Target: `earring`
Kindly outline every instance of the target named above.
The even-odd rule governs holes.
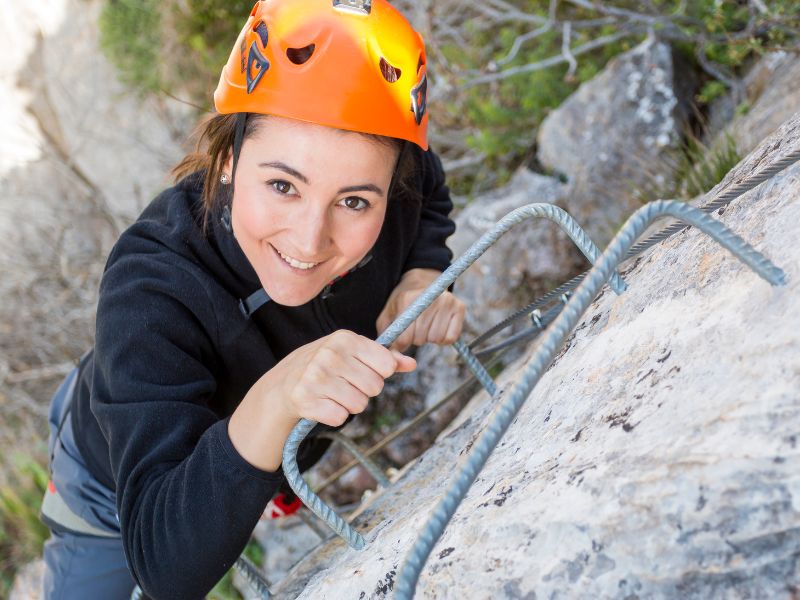
[[[220,175],[220,183],[223,185],[229,185],[231,182],[230,176],[228,174],[224,173]]]

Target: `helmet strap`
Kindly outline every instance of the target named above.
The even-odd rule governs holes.
[[[233,233],[231,219],[231,207],[234,190],[235,173],[243,141],[247,115],[247,113],[236,113],[236,120],[232,154],[232,167],[229,182],[225,181],[221,181],[225,193],[220,220],[225,230],[229,233]],[[224,173],[222,177],[227,177]]]
[[[242,112],[238,113],[237,112],[233,146],[231,181],[232,187],[235,180],[235,174],[237,165],[243,142],[244,135],[247,117],[247,113]]]
[[[399,171],[404,162],[410,143],[405,140],[401,140],[401,147],[395,166],[387,195],[387,200],[390,198],[396,186],[400,175]]]

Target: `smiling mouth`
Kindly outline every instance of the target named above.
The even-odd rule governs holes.
[[[296,269],[306,271],[314,268],[322,263],[319,262],[306,262],[300,261],[294,258],[284,254],[272,246],[275,251],[284,262],[290,266]]]

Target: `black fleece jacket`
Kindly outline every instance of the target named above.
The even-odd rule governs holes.
[[[448,216],[452,206],[439,159],[431,152],[416,155],[417,170],[411,187],[418,195],[396,190],[390,199],[384,224],[370,262],[336,282],[329,297],[318,296],[303,306],[288,307],[268,302],[247,319],[238,303],[261,287],[256,275],[233,236],[214,217],[205,236],[200,226],[201,173],[194,174],[160,194],[118,241],[110,254],[100,288],[95,351],[85,366],[73,407],[72,421],[78,446],[92,474],[116,493],[123,547],[132,572],[146,594],[156,599],[202,597],[214,586],[243,550],[267,502],[283,480],[282,472],[264,472],[245,461],[235,450],[227,432],[228,418],[250,388],[263,374],[294,349],[341,328],[375,339],[375,320],[404,272],[413,268],[446,269],[452,256],[444,241],[456,229]],[[325,449],[309,444],[301,453],[300,466],[310,466]]]

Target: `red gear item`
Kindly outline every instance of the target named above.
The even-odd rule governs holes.
[[[216,110],[221,114],[252,113],[274,115],[342,129],[408,140],[427,150],[427,80],[424,41],[403,16],[385,0],[262,0],[256,3],[221,74],[214,98]]]
[[[298,511],[302,504],[301,500],[296,496],[292,502],[287,502],[284,493],[277,493],[270,501],[267,505],[263,514],[262,518],[270,518],[275,519],[291,515]]]

